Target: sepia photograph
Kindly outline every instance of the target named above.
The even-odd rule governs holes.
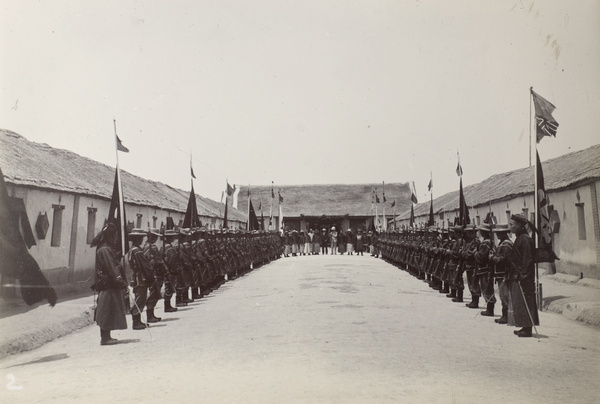
[[[600,391],[600,2],[594,0],[558,1],[325,0],[23,1],[0,0],[0,402],[5,403],[441,403],[597,403]]]

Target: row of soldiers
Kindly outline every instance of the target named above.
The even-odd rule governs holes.
[[[513,215],[511,219],[511,228],[507,225],[483,223],[479,226],[456,226],[445,229],[429,228],[408,232],[387,232],[380,235],[379,242],[382,258],[409,272],[418,278],[428,282],[431,288],[445,294],[455,302],[463,302],[463,294],[465,287],[469,288],[471,300],[466,306],[477,310],[481,296],[485,300],[486,309],[480,312],[482,316],[493,316],[496,300],[494,289],[495,282],[499,285],[499,294],[502,305],[502,317],[495,319],[495,323],[514,325],[508,319],[509,306],[512,298],[516,307],[526,305],[529,316],[521,322],[525,323],[524,331],[514,332],[519,336],[531,336],[531,325],[538,325],[537,310],[531,300],[533,281],[531,254],[532,241],[524,229],[527,221],[522,217]],[[509,237],[511,231],[515,233],[520,242],[515,246]],[[497,246],[494,240],[494,234],[498,241]]]
[[[162,320],[153,313],[160,298],[164,299],[164,312],[173,312],[213,291],[226,281],[234,279],[261,265],[280,257],[282,250],[279,234],[262,232],[208,232],[203,228],[185,229],[160,231],[156,229],[145,231],[141,229],[134,229],[126,235],[131,242],[128,260],[132,273],[132,286],[135,301],[131,309],[134,330],[145,329],[147,325],[141,321],[141,312],[146,308],[147,323],[155,323]],[[162,247],[158,247],[157,243],[162,237]],[[171,302],[175,294],[175,307]]]

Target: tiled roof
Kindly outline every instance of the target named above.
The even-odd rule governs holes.
[[[0,163],[7,183],[92,196],[108,199],[112,196],[115,168],[79,155],[67,150],[53,148],[49,145],[32,142],[11,131],[0,129]],[[121,170],[121,178],[123,186],[124,202],[174,211],[185,212],[190,192],[174,188],[160,182],[144,179]],[[212,217],[222,217],[225,207],[216,201],[197,195],[198,215]],[[229,209],[228,216],[230,220],[245,221],[247,216],[239,210]]]
[[[576,186],[583,182],[600,179],[600,145],[596,145],[586,149],[541,162],[544,176],[545,188],[547,192],[556,191]],[[534,189],[535,173],[535,164],[534,166],[494,175],[477,184],[464,187],[465,199],[469,207],[476,207],[494,202],[510,199],[516,196],[532,194]],[[434,212],[458,210],[459,200],[458,182],[456,191],[443,195],[433,200]],[[423,216],[429,213],[430,201],[415,206],[414,210],[415,216]],[[410,206],[397,217],[400,219],[408,219],[410,215]]]
[[[278,213],[278,191],[281,190],[281,195],[284,199],[282,207],[284,217],[317,216],[325,215],[330,216],[371,216],[375,213],[372,209],[372,198],[373,190],[377,188],[377,193],[381,203],[378,208],[378,213],[382,214],[382,183],[376,184],[340,184],[318,185],[277,185],[274,190],[275,196],[273,211],[275,217]],[[391,215],[394,209],[390,206],[395,199],[396,202],[395,212],[400,212],[410,206],[410,192],[409,185],[405,183],[385,183],[386,215]],[[262,199],[263,214],[268,215],[271,204],[271,185],[267,186],[250,186],[252,203],[258,216],[260,213],[258,209]],[[248,186],[239,186],[237,207],[243,212],[247,211],[247,196]]]

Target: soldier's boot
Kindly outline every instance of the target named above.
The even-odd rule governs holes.
[[[101,339],[100,344],[103,345],[113,345],[118,343],[117,339],[112,338],[111,335],[111,331],[109,330],[100,329]]]
[[[499,324],[507,324],[507,320],[508,308],[502,307],[502,314],[501,318],[497,319],[495,319],[495,322]]]
[[[492,302],[488,302],[487,304],[487,308],[486,310],[481,312],[480,314],[483,316],[488,316],[493,317],[494,315],[494,308],[495,304]]]
[[[176,307],[183,307],[187,306],[187,303],[182,300],[182,292],[177,292],[176,295]]]
[[[147,326],[146,324],[141,321],[141,314],[134,314],[136,315],[132,315],[133,320],[132,329],[135,330],[142,330],[146,328]]]
[[[461,289],[456,291],[456,297],[451,300],[454,302],[463,302],[463,290]]]
[[[446,297],[451,298],[456,298],[457,294],[456,295],[457,291],[457,290],[452,288],[451,290],[450,288],[450,293],[446,294]]]
[[[202,297],[201,293],[199,291],[199,287],[194,287],[196,288],[192,288],[192,299],[198,300],[199,299]]]
[[[440,290],[439,288],[439,293],[444,293],[446,294],[450,292],[449,284],[447,282],[443,282],[442,284],[442,288]]]
[[[181,299],[182,302],[187,304],[188,303],[193,303],[194,301],[194,300],[189,298],[189,288],[188,288],[183,291]]]
[[[479,300],[480,297],[476,295],[473,295],[472,297],[472,301],[468,304],[466,304],[466,307],[471,308],[477,309],[478,308]],[[489,303],[488,306],[489,308]]]
[[[160,321],[162,319],[160,318],[155,316],[154,312],[154,308],[151,309],[149,308],[146,309],[147,317],[147,323],[156,323]]]
[[[164,311],[167,312],[176,312],[178,309],[174,307],[172,307],[171,302],[171,297],[165,297],[164,300]]]

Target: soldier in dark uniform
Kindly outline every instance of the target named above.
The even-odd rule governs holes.
[[[498,246],[490,257],[490,262],[494,262],[494,278],[499,284],[499,289],[498,291],[502,306],[502,315],[499,319],[495,319],[495,322],[499,324],[507,324],[509,299],[509,295],[507,285],[506,278],[508,271],[507,270],[516,259],[514,256],[514,246],[512,242],[508,237],[510,230],[507,225],[494,225],[493,232],[498,238],[499,242]]]
[[[143,248],[144,254],[147,260],[149,261],[153,271],[154,277],[154,282],[151,283],[149,287],[149,295],[146,302],[147,308],[147,323],[155,323],[161,320],[161,318],[155,316],[154,310],[157,303],[161,296],[161,289],[164,282],[166,291],[168,289],[173,290],[170,281],[167,276],[167,271],[161,254],[156,246],[156,242],[161,235],[157,229],[151,229],[148,233],[147,240]]]
[[[173,292],[181,290],[181,286],[179,284],[181,271],[182,273],[178,252],[176,248],[173,244],[176,240],[179,234],[172,230],[167,230],[164,235],[164,261],[168,271],[168,277],[170,278],[174,291],[170,291],[168,293],[166,287],[164,299],[165,305],[165,312],[175,311],[171,305],[171,299]],[[185,306],[188,304],[177,301],[176,306],[180,307]]]
[[[147,325],[141,321],[141,313],[146,305],[149,286],[154,283],[154,276],[153,269],[150,262],[145,256],[141,247],[143,241],[146,236],[146,232],[140,229],[133,229],[128,235],[129,240],[131,240],[131,247],[129,253],[129,263],[133,273],[132,283],[135,304],[133,304],[130,311],[133,320],[132,329],[139,330],[145,329]]]
[[[479,313],[483,316],[488,316],[493,317],[496,300],[494,293],[494,275],[493,266],[490,260],[490,256],[493,252],[493,244],[491,240],[491,236],[490,225],[485,223],[479,226],[479,234],[482,240],[479,244],[478,249],[475,255],[476,268],[474,278],[474,282],[479,282],[479,289],[486,303],[486,310]],[[476,308],[470,305],[469,308]]]
[[[508,325],[522,328],[513,333],[519,337],[532,337],[532,327],[539,324],[536,299],[535,278],[535,264],[534,260],[535,250],[534,240],[529,236],[526,229],[529,223],[527,219],[522,215],[512,215],[510,221],[509,226],[512,233],[517,237],[514,242],[515,256],[515,260],[507,277],[509,296]]]
[[[470,225],[465,228],[465,234],[466,244],[461,254],[464,267],[464,272],[466,273],[467,285],[471,295],[471,302],[466,304],[467,307],[472,308],[478,308],[479,300],[481,292],[480,293],[479,283],[474,280],[474,275],[476,267],[476,262],[475,255],[478,250],[480,242],[479,238],[476,236],[477,228],[475,225]]]

